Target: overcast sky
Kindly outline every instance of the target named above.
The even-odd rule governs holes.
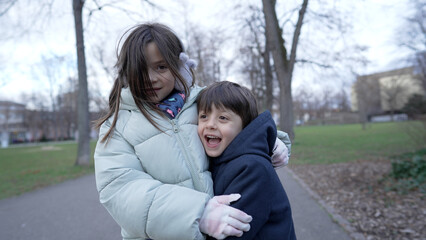
[[[69,0],[57,0],[52,9],[53,15],[49,18],[41,16],[35,19],[31,18],[37,8],[32,4],[39,4],[39,1],[24,0],[22,4],[14,7],[0,22],[0,37],[2,41],[0,56],[0,100],[10,100],[19,101],[20,94],[47,90],[50,86],[47,80],[42,77],[42,57],[61,56],[67,56],[65,62],[70,65],[75,64],[75,45],[74,26],[71,5]],[[180,1],[164,0],[155,0],[158,8],[154,9],[148,5],[141,5],[139,1],[122,1],[125,7],[131,2],[136,5],[131,8],[136,10],[144,19],[134,15],[132,19],[113,9],[104,8],[102,13],[94,11],[89,22],[85,14],[86,38],[86,43],[91,46],[95,44],[102,46],[110,56],[114,56],[115,46],[121,34],[137,21],[159,21],[170,26],[181,36],[182,31],[186,30],[184,22],[188,21],[195,23],[202,28],[224,27],[228,24],[235,24],[232,8],[236,1],[210,0],[203,1],[191,0]],[[371,63],[359,72],[363,74],[373,73],[393,68],[402,56],[396,44],[396,30],[402,23],[407,13],[407,0],[363,0],[357,1],[341,0],[342,6],[350,9],[354,29],[353,40],[370,48],[366,54]],[[111,80],[96,80],[106,96],[111,86]],[[31,34],[24,34],[7,41],[3,38],[15,35],[26,27],[31,29]],[[294,86],[306,83],[295,75]],[[90,57],[93,52],[88,46],[85,53]],[[292,2],[296,3],[301,2],[296,0],[286,0],[286,4]],[[59,84],[67,79],[60,79],[54,84]],[[60,75],[67,76],[68,72],[61,72]],[[11,25],[19,27],[11,30]],[[327,2],[337,2],[334,0],[327,0]],[[302,30],[302,36],[307,33]],[[261,1],[251,1],[260,3]]]

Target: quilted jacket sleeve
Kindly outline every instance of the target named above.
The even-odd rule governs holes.
[[[277,137],[285,144],[288,149],[288,156],[290,159],[291,153],[291,142],[290,138],[287,133],[279,130],[277,132]]]
[[[154,179],[148,174],[144,172],[139,160],[134,152],[134,148],[121,136],[120,129],[116,129],[107,143],[97,142],[95,154],[95,166],[96,182],[101,202],[115,220],[122,228],[123,239],[142,239],[146,238],[157,239],[205,239],[199,230],[198,221],[204,210],[205,205],[210,198],[208,194],[175,185],[166,184]],[[108,130],[110,125],[107,120],[100,130],[100,140]]]

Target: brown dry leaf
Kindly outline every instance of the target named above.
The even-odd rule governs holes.
[[[314,191],[328,204],[335,209],[337,213],[348,220],[356,231],[364,235],[366,239],[410,239],[426,240],[426,205],[425,196],[417,190],[404,195],[394,192],[385,190],[385,187],[390,184],[382,179],[390,172],[391,168],[390,162],[385,160],[375,161],[363,161],[325,165],[289,165],[290,169],[294,172]]]

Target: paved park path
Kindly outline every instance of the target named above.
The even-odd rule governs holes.
[[[103,240],[114,240],[121,239],[120,229],[107,212],[99,203],[95,183],[95,178],[93,174],[79,178],[7,199],[0,200],[0,239],[21,240],[55,240],[59,239],[70,240],[86,240],[90,239]],[[336,219],[324,205],[320,205],[309,189],[287,168],[282,168],[277,171],[289,197],[293,213],[297,238],[301,240],[348,240],[352,239],[345,230],[332,219]]]

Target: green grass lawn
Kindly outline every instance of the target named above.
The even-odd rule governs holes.
[[[292,145],[292,155],[290,161],[291,164],[326,164],[359,160],[374,160],[381,159],[414,151],[420,149],[418,140],[414,140],[407,131],[408,123],[411,129],[415,122],[402,122],[398,123],[381,123],[369,124],[364,131],[360,124],[346,125],[314,126],[304,126],[295,128],[295,133],[296,137]],[[414,126],[420,131],[425,131],[420,124]]]
[[[366,130],[362,130],[360,125],[307,126],[295,128],[296,138],[292,145],[292,156],[289,164],[325,164],[361,160],[374,160],[402,154],[419,149],[401,125],[401,123],[382,123],[378,124],[370,124]],[[93,162],[90,168],[74,166],[77,152],[77,144],[72,142],[59,144],[46,144],[38,146],[18,147],[0,149],[0,199],[16,195],[42,187],[57,183],[93,172]],[[95,146],[95,142],[91,142],[92,154]]]
[[[77,143],[72,142],[67,143],[53,144],[45,144],[37,146],[19,147],[0,149],[0,199],[9,197],[42,187],[61,182],[65,180],[75,178],[93,172],[93,159],[90,167],[80,167],[74,166],[77,153]],[[91,142],[92,158],[95,144],[95,142]]]

